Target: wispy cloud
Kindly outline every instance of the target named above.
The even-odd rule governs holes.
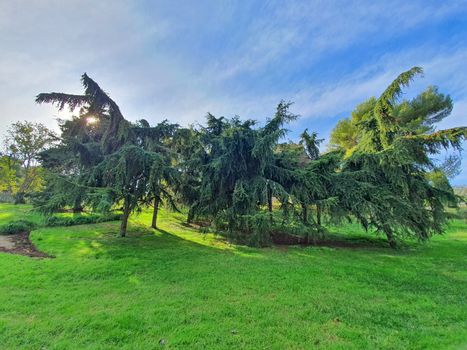
[[[359,71],[325,85],[310,85],[303,88],[294,98],[303,117],[313,117],[318,118],[335,116],[342,113],[351,111],[357,104],[364,101],[370,97],[380,95],[393,79],[402,72],[416,65],[424,68],[424,76],[417,78],[409,88],[405,89],[406,92],[418,91],[430,85],[440,85],[443,92],[452,94],[455,102],[467,99],[467,50],[460,50],[438,54],[434,54],[428,60],[425,56],[429,50],[422,47],[404,54],[387,55],[382,59],[367,66],[365,70]]]
[[[396,1],[382,2],[356,1],[352,2],[340,1],[289,1],[286,6],[276,1],[271,1],[260,10],[268,15],[264,17],[260,16],[245,29],[246,39],[240,46],[235,48],[235,53],[227,52],[228,57],[221,57],[216,67],[221,73],[217,76],[223,79],[233,77],[240,73],[258,72],[272,64],[277,64],[282,57],[291,60],[307,60],[309,64],[331,51],[345,49],[363,42],[383,40],[396,36],[417,26],[434,23],[443,19],[454,13],[467,13],[467,6],[461,3],[417,2]]]
[[[144,117],[154,123],[164,118],[184,124],[203,121],[206,112],[229,116],[237,115],[263,120],[274,112],[275,105],[282,99],[294,101],[293,111],[303,117],[294,127],[311,127],[326,136],[338,117],[348,115],[355,105],[373,95],[378,95],[398,73],[415,65],[425,67],[425,78],[415,82],[408,94],[432,84],[439,85],[442,92],[451,94],[455,102],[454,114],[441,125],[466,124],[467,77],[467,28],[460,19],[467,15],[467,2],[411,1],[394,0],[386,2],[364,1],[280,1],[276,0],[230,1],[199,0],[195,6],[188,6],[185,1],[131,2],[120,0],[70,0],[0,1],[0,133],[4,132],[8,124],[19,119],[37,120],[55,126],[54,116],[67,116],[66,112],[58,113],[53,107],[34,104],[34,95],[44,91],[82,92],[79,76],[86,71],[101,84],[119,104],[127,119],[134,120]]]

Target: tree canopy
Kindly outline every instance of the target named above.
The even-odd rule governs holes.
[[[145,206],[154,206],[152,226],[157,228],[157,214],[160,205],[167,205],[176,210],[186,210],[188,223],[197,221],[231,237],[256,245],[266,245],[277,232],[290,232],[291,227],[308,241],[310,235],[325,233],[324,221],[356,220],[366,228],[385,234],[392,247],[400,237],[413,237],[422,240],[442,231],[446,221],[445,204],[455,205],[457,199],[447,179],[459,170],[459,158],[454,155],[441,164],[432,158],[446,148],[459,151],[466,134],[465,126],[437,131],[436,124],[451,114],[452,99],[431,86],[411,100],[401,100],[402,92],[423,71],[417,66],[398,76],[378,98],[372,97],[356,107],[349,118],[340,120],[331,134],[329,152],[321,153],[319,147],[322,141],[315,132],[303,131],[298,142],[284,142],[287,132],[286,126],[298,117],[290,111],[291,103],[282,101],[277,106],[275,114],[262,125],[251,119],[216,117],[208,112],[204,126],[182,127],[165,120],[152,127],[145,119],[133,123],[125,119],[116,103],[86,73],[82,77],[84,94],[44,93],[37,95],[37,103],[53,103],[60,109],[67,108],[79,114],[68,120],[60,121],[61,136],[55,144],[39,155],[46,172],[47,186],[35,202],[37,208],[47,213],[67,206],[79,210],[85,207],[103,211],[119,209],[123,212],[120,234],[125,237],[129,214]]]
[[[8,130],[4,140],[4,153],[1,159],[1,185],[2,189],[15,195],[15,203],[24,203],[25,199],[25,195],[33,193],[41,189],[42,183],[42,169],[39,165],[39,157],[40,153],[52,145],[57,139],[56,134],[42,124],[25,121],[13,123]]]

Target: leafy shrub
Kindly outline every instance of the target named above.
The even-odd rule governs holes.
[[[26,220],[17,220],[0,226],[0,234],[15,234],[23,232],[27,232],[30,231],[36,227],[36,226],[33,222]]]
[[[456,209],[458,210],[452,210],[448,212],[447,213],[447,217],[450,219],[456,219],[463,220],[467,220],[467,210],[464,208],[460,207]]]
[[[257,213],[253,215],[245,215],[244,217],[245,221],[243,222],[245,230],[250,233],[247,243],[249,246],[260,247],[265,247],[271,245],[271,236],[270,238],[271,228],[270,215],[267,213],[261,212],[263,213]]]
[[[223,223],[221,220],[225,217],[219,216],[215,218],[215,226],[219,233],[223,233],[231,240],[239,244],[244,244],[255,247],[265,247],[271,245],[271,236],[270,238],[271,228],[269,213],[260,212],[249,215],[239,215],[231,217],[227,215],[227,219]]]
[[[293,220],[295,221],[289,221],[285,222],[280,225],[274,227],[274,230],[283,232],[285,234],[295,236],[312,239],[323,238],[324,232],[324,228],[320,227],[316,225],[308,224],[310,225],[305,225],[300,221]]]
[[[61,226],[70,226],[88,224],[98,223],[111,221],[120,220],[121,216],[120,214],[116,214],[98,215],[92,214],[90,215],[68,216],[69,217],[61,216],[51,216],[47,217],[45,221],[45,225],[50,227]]]
[[[14,203],[14,196],[9,193],[3,192],[1,192],[0,195],[0,203]]]

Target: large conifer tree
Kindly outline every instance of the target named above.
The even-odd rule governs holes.
[[[460,149],[462,140],[466,137],[467,129],[463,127],[433,132],[434,123],[450,111],[451,105],[450,99],[439,95],[434,99],[439,102],[432,106],[422,102],[423,95],[410,102],[397,103],[403,87],[408,86],[411,80],[422,72],[420,68],[415,67],[396,78],[378,99],[373,99],[363,108],[364,112],[355,126],[358,142],[353,147],[351,155],[344,161],[336,191],[342,208],[352,213],[366,227],[372,226],[386,235],[391,246],[396,246],[396,236],[409,236],[424,239],[435,233],[441,233],[446,217],[444,210],[443,201],[450,201],[454,200],[452,191],[435,187],[425,175],[435,167],[431,156],[437,154],[441,148],[449,148]]]
[[[291,171],[280,167],[276,162],[276,149],[279,139],[285,135],[284,125],[297,117],[289,112],[290,103],[281,102],[278,106],[275,116],[269,120],[263,127],[255,128],[255,122],[251,120],[241,121],[238,117],[228,120],[222,117],[217,118],[208,113],[206,127],[202,128],[200,139],[202,152],[198,154],[198,167],[201,181],[198,192],[200,197],[191,206],[192,216],[205,216],[211,219],[216,223],[218,228],[222,228],[224,224],[230,233],[255,233],[254,237],[251,236],[247,239],[256,239],[255,244],[263,244],[268,238],[265,230],[257,230],[257,226],[270,225],[272,218],[272,202],[273,196],[283,202],[287,201],[288,194],[281,184],[288,176],[292,176]],[[261,206],[266,206],[270,217],[266,219],[261,215],[257,215]]]
[[[123,212],[120,233],[122,237],[126,235],[128,217],[132,211],[149,201],[160,199],[166,191],[161,181],[168,179],[170,163],[161,147],[161,134],[166,135],[165,130],[168,124],[162,124],[157,128],[150,128],[146,121],[133,125],[124,118],[117,104],[87,75],[83,73],[82,82],[85,90],[83,95],[76,95],[60,93],[41,93],[36,98],[37,103],[51,103],[57,105],[60,110],[68,106],[72,112],[79,108],[79,116],[62,123],[62,137],[61,144],[42,155],[43,159],[51,174],[47,193],[38,202],[39,207],[46,211],[51,211],[70,203],[69,196],[76,206],[86,203],[95,209],[106,210],[121,202]]]

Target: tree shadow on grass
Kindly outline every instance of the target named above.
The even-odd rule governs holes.
[[[229,248],[211,245],[209,241],[205,243],[184,238],[165,229],[152,229],[141,225],[135,224],[129,229],[126,237],[120,237],[118,234],[118,224],[105,224],[107,225],[98,224],[77,226],[73,227],[73,232],[69,229],[65,235],[57,234],[59,228],[53,229],[54,232],[46,233],[46,240],[51,240],[50,245],[53,246],[54,254],[58,257],[67,257],[67,256],[84,258],[97,259],[108,258],[106,259],[140,258],[157,254],[160,252],[166,253],[171,252],[176,255],[179,254],[185,254],[190,251],[198,251],[203,253],[214,252],[226,252]],[[64,232],[68,228],[61,228]],[[48,247],[43,245],[46,251]],[[198,239],[202,241],[202,236]]]
[[[276,251],[283,254],[289,252],[289,246],[327,248],[345,250],[376,250],[389,255],[398,255],[413,251],[413,244],[408,246],[402,245],[400,249],[396,250],[389,248],[386,240],[382,236],[376,237],[361,234],[346,234],[338,232],[330,232],[319,239],[313,240],[306,244],[298,244],[274,245],[266,249],[250,247],[232,243],[226,237],[210,233],[201,233],[194,227],[188,227],[179,220],[164,220],[160,228],[154,229],[134,220],[129,228],[127,237],[118,237],[118,222],[78,226],[67,228],[55,228],[53,235],[47,234],[54,248],[52,253],[57,256],[65,256],[69,255],[99,259],[104,258],[117,259],[131,257],[141,257],[162,252],[178,255],[196,251],[205,254],[235,254],[252,258],[265,258],[268,251]],[[47,253],[47,245],[41,244]],[[62,231],[66,232],[62,236]]]

